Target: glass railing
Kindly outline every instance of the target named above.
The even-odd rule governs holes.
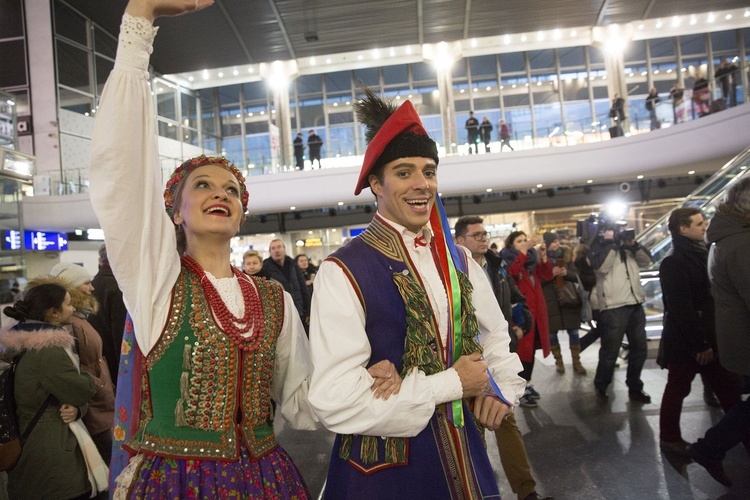
[[[647,322],[647,335],[652,338],[660,337],[663,318],[663,302],[658,270],[663,259],[672,250],[672,240],[668,228],[669,211],[637,236],[637,240],[651,252],[653,263],[641,272],[641,282],[643,286],[646,298],[644,305]],[[722,200],[726,191],[736,181],[746,175],[750,169],[750,147],[727,163],[693,192],[685,198],[679,206],[686,207],[694,207],[702,210],[707,219],[711,219]]]

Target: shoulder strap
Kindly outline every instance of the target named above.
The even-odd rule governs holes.
[[[34,417],[20,438],[22,445],[26,441],[36,425],[47,408],[53,400],[54,396],[50,393],[37,411]],[[9,369],[15,370],[20,360],[24,353],[19,354],[21,355],[16,356],[13,360]]]
[[[22,445],[26,441],[38,422],[45,411],[52,401],[54,396],[51,394],[49,394],[36,413],[34,417],[24,432],[21,437],[21,441]]]

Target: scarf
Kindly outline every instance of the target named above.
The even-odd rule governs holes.
[[[520,252],[513,248],[509,248],[505,247],[507,248],[503,248],[500,255],[509,268],[517,257]],[[537,263],[537,254],[535,249],[529,249],[527,252],[527,259],[524,265],[529,275],[532,275],[534,269]]]

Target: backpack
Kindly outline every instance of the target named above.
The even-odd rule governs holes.
[[[15,467],[21,455],[22,447],[51,401],[53,396],[50,394],[37,412],[25,431],[21,434],[17,413],[14,387],[16,367],[23,354],[11,359],[10,366],[0,374],[0,471],[10,471]]]

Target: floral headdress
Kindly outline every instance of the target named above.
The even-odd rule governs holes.
[[[215,165],[224,168],[233,174],[240,184],[240,198],[243,209],[243,213],[247,212],[249,196],[245,182],[245,178],[239,169],[226,158],[222,156],[218,157],[208,157],[204,155],[199,156],[188,160],[175,169],[167,183],[164,193],[165,207],[168,214],[172,217],[173,211],[174,198],[182,180],[194,169],[202,166],[211,165]]]

